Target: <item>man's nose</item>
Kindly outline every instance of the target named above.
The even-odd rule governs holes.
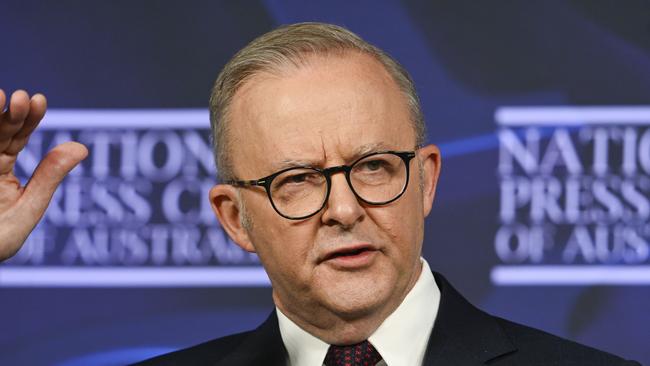
[[[363,217],[365,213],[364,209],[349,185],[343,172],[331,175],[331,184],[329,197],[324,209],[321,219],[324,224],[332,225],[352,226]]]

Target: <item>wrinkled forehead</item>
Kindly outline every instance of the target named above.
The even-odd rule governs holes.
[[[411,150],[415,144],[415,136],[406,99],[384,66],[369,55],[357,54],[315,56],[297,65],[290,65],[272,72],[262,72],[252,77],[235,93],[230,110],[230,150],[235,174],[241,177],[273,172],[280,162],[297,160],[309,162],[313,165],[326,165],[345,162],[368,150],[367,146],[374,146],[378,149]]]

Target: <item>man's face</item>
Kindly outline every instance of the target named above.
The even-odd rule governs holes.
[[[376,314],[388,315],[400,302],[419,276],[424,217],[430,210],[433,193],[423,195],[417,161],[424,161],[426,181],[425,191],[434,189],[438,170],[435,146],[419,150],[417,157],[409,163],[411,172],[408,188],[398,201],[382,206],[371,206],[358,201],[346,181],[344,172],[332,175],[331,193],[324,209],[310,218],[297,221],[283,218],[273,209],[263,187],[242,188],[240,198],[244,203],[252,225],[247,228],[235,228],[234,239],[245,249],[257,252],[272,282],[276,305],[297,323],[312,322],[316,327],[327,328],[330,318],[351,319]],[[280,75],[258,74],[244,84],[233,98],[230,117],[233,165],[237,179],[256,179],[293,165],[306,165],[323,168],[351,163],[366,153],[386,150],[409,151],[415,148],[415,137],[406,100],[392,79],[380,64],[367,55],[350,54],[344,56],[312,57],[307,64],[298,68],[288,67]],[[222,212],[221,221],[227,220]]]

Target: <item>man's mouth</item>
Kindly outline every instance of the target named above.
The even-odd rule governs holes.
[[[364,248],[353,249],[349,250],[344,250],[332,253],[327,259],[330,259],[339,257],[354,256],[363,253],[363,252],[371,250],[372,249],[368,248],[364,247]]]
[[[360,244],[346,247],[331,251],[324,256],[322,262],[328,262],[340,267],[359,267],[368,265],[378,250],[372,246],[367,244]]]

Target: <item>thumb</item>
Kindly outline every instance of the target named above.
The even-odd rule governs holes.
[[[48,153],[39,164],[33,174],[26,186],[19,205],[25,205],[24,209],[18,210],[19,212],[23,212],[28,216],[24,218],[29,221],[36,221],[42,216],[48,205],[57,187],[70,171],[82,161],[88,154],[87,148],[82,144],[75,142],[67,142],[57,146]]]

